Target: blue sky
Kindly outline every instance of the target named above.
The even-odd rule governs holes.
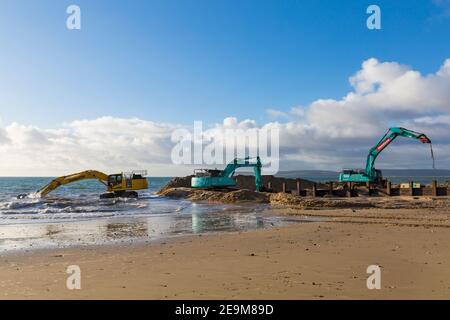
[[[286,111],[295,106],[307,105],[318,98],[339,98],[349,91],[348,77],[358,69],[363,61],[371,57],[384,61],[396,61],[412,66],[423,73],[435,72],[450,53],[450,18],[443,17],[443,9],[430,0],[388,1],[267,1],[190,0],[104,1],[21,0],[17,1],[3,1],[0,10],[1,75],[0,80],[0,115],[3,125],[13,122],[51,127],[77,119],[93,119],[101,116],[134,117],[161,122],[191,123],[196,119],[209,123],[220,122],[228,116],[266,121],[268,108]],[[77,3],[82,9],[82,31],[70,31],[65,28],[66,6]],[[382,31],[369,31],[365,26],[367,5],[376,3],[382,8]]]
[[[280,170],[315,169],[339,170],[344,167],[363,167],[368,150],[390,126],[402,126],[425,133],[433,140],[437,168],[450,168],[450,0],[306,0],[302,1],[248,0],[94,0],[2,0],[0,11],[0,175],[58,175],[91,168],[108,172],[132,169],[149,169],[152,175],[173,175],[190,174],[193,167],[176,165],[170,157],[173,147],[172,134],[176,128],[192,126],[194,120],[202,120],[208,135],[214,137],[224,128],[277,128],[280,133]],[[398,140],[377,161],[381,168],[430,168],[429,150],[413,141]],[[366,8],[372,4],[380,5],[382,30],[368,30]],[[68,30],[66,9],[71,3],[81,7],[81,30]]]

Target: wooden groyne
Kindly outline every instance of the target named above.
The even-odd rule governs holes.
[[[262,176],[262,184],[266,191],[289,193],[300,196],[319,197],[352,197],[363,196],[412,196],[417,197],[424,196],[433,197],[446,196],[450,195],[450,188],[448,184],[440,184],[435,180],[429,185],[423,185],[410,181],[406,183],[397,184],[387,181],[386,185],[382,187],[368,183],[364,185],[357,185],[353,183],[341,183],[333,181],[326,183],[318,183],[304,179],[297,179],[281,178],[273,176]],[[254,177],[250,176],[239,175],[235,177],[238,188],[246,189],[250,189],[254,188]]]

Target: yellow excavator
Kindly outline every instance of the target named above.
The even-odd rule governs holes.
[[[147,172],[145,170],[139,171],[134,171],[127,173],[123,172],[121,173],[108,175],[99,171],[93,170],[87,170],[82,172],[81,172],[56,178],[36,192],[37,196],[43,197],[60,186],[86,179],[96,179],[106,186],[107,192],[100,195],[100,198],[129,197],[135,198],[139,196],[136,190],[148,189],[148,182],[146,176]],[[28,196],[27,194],[22,194],[17,196],[20,198],[24,198]]]

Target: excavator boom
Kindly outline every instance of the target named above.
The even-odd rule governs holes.
[[[98,171],[94,170],[88,170],[81,172],[56,178],[42,188],[37,191],[37,194],[41,196],[41,197],[45,196],[52,191],[62,185],[68,184],[82,180],[91,179],[96,179],[106,186],[108,181],[108,175]]]

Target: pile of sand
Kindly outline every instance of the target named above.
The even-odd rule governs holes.
[[[242,202],[250,201],[256,203],[268,203],[270,199],[270,194],[261,192],[257,192],[246,189],[243,189],[239,190],[226,193],[225,194],[220,200],[223,202],[227,203]]]
[[[256,203],[266,203],[277,206],[298,208],[302,209],[309,208],[313,209],[328,208],[368,208],[376,206],[366,201],[361,201],[342,199],[317,199],[300,197],[286,193],[274,193],[256,192],[248,189],[232,190],[234,191],[205,190],[180,187],[182,188],[167,188],[161,191],[159,195],[170,197],[187,199],[193,201],[201,201],[219,203],[243,203],[247,202]]]
[[[236,190],[232,191],[225,191],[205,190],[181,187],[179,188],[165,188],[159,192],[160,195],[175,198],[180,198],[187,199],[193,201],[202,201],[226,203],[252,202],[253,203],[269,203],[270,194],[259,192],[252,191],[247,189]]]
[[[306,209],[311,208],[311,209],[330,208],[371,208],[375,205],[366,201],[361,201],[357,199],[323,199],[299,197],[295,195],[284,193],[276,193],[270,195],[270,204],[273,205],[286,207],[290,207],[302,209]]]
[[[180,177],[176,177],[171,179],[162,189],[158,191],[158,194],[162,194],[166,191],[173,188],[190,188],[191,186],[191,178],[194,176],[190,175],[192,176]]]

